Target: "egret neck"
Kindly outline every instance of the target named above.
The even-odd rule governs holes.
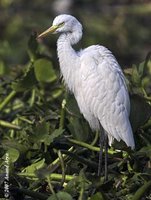
[[[57,49],[60,66],[61,72],[63,76],[65,82],[69,89],[70,90],[73,92],[75,92],[75,87],[74,89],[75,84],[76,72],[77,71],[79,66],[80,66],[80,60],[79,56],[75,51],[72,46],[73,45],[77,43],[81,39],[82,35],[82,30],[80,31],[75,29],[73,32],[61,33],[57,42]]]

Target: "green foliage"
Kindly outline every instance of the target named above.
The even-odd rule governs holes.
[[[35,76],[34,70],[32,66],[31,66],[23,76],[24,77],[20,77],[22,78],[12,83],[12,89],[16,91],[17,92],[22,92],[28,89],[34,88],[33,87],[36,83],[37,82]]]
[[[97,192],[97,193],[93,195],[90,199],[91,200],[99,200],[97,199],[101,200],[105,200],[104,199],[101,193],[99,192]]]
[[[11,163],[15,163],[18,159],[20,154],[18,150],[14,148],[9,148],[7,152],[6,153],[8,156],[9,154],[10,160]],[[6,156],[7,155],[4,155],[4,159]]]
[[[43,58],[36,60],[34,64],[35,75],[37,80],[40,82],[52,82],[56,80],[56,78],[57,78],[51,62],[45,59],[41,59]]]
[[[64,199],[69,200],[73,200],[72,196],[65,192],[58,192],[57,194],[53,194],[52,196],[47,199],[48,200],[66,200]]]
[[[149,119],[151,115],[151,107],[147,101],[142,97],[138,95],[137,96],[136,94],[131,96],[131,108],[130,119],[132,126],[134,132],[138,130],[137,129],[145,124]],[[136,113],[140,113],[142,114],[137,114],[136,116]]]
[[[8,70],[3,62],[0,65],[0,95],[0,115],[0,135],[1,139],[0,152],[1,157],[0,164],[0,198],[4,197],[3,192],[6,175],[6,166],[9,165],[9,178],[10,194],[12,198],[21,199],[47,199],[45,200],[64,199],[68,200],[75,199],[102,200],[115,199],[124,200],[149,199],[151,194],[151,182],[150,184],[151,172],[150,168],[151,162],[151,83],[150,79],[151,75],[151,57],[149,53],[145,61],[139,64],[125,70],[125,72],[131,96],[131,115],[130,117],[134,133],[136,144],[136,150],[132,151],[122,143],[115,143],[114,147],[109,149],[109,160],[108,164],[109,172],[109,178],[107,182],[104,182],[104,170],[101,177],[97,177],[99,142],[98,133],[94,134],[90,129],[87,123],[81,115],[73,96],[66,93],[64,88],[58,80],[56,67],[53,61],[49,56],[41,55],[39,51],[41,45],[45,46],[44,44],[38,45],[35,33],[30,38],[28,45],[28,52],[29,58],[27,63],[21,66],[17,66],[13,68]]]

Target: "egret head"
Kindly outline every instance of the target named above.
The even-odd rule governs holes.
[[[70,15],[64,14],[57,16],[53,21],[52,26],[38,36],[38,38],[39,38],[43,37],[49,33],[55,33],[53,34],[60,33],[71,33],[77,31],[82,32],[82,26],[78,20],[74,17]]]

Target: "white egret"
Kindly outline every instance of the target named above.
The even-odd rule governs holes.
[[[49,33],[58,33],[60,34],[59,38],[57,42],[57,51],[59,59],[60,67],[65,83],[69,89],[74,95],[75,97],[81,112],[86,120],[89,122],[90,127],[94,130],[98,130],[102,127],[104,130],[105,134],[108,138],[109,143],[110,147],[114,139],[118,141],[123,140],[126,144],[128,146],[134,149],[135,145],[131,126],[129,120],[130,104],[129,97],[125,80],[123,73],[116,59],[111,52],[106,47],[99,45],[93,45],[77,52],[71,47],[81,39],[82,35],[82,25],[74,16],[63,14],[56,17],[53,22],[52,26],[37,37],[39,38],[43,37]]]

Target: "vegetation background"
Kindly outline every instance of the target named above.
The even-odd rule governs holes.
[[[22,0],[0,0],[0,142],[0,199],[13,199],[18,200],[23,199],[27,200],[40,199],[55,200],[53,199],[104,200],[113,199],[126,200],[151,199],[151,78],[151,0],[119,0],[115,1],[109,0],[96,1],[90,0],[38,0],[34,1]],[[56,52],[56,36],[53,35],[43,40],[36,41],[36,32],[41,32],[50,26],[54,17],[62,13],[69,13],[77,17],[82,23],[84,27],[84,35],[82,41],[75,48],[77,49],[86,47],[93,44],[101,44],[109,48],[114,54],[121,65],[127,78],[127,82],[131,98],[131,114],[130,118],[136,143],[136,147],[135,151],[131,151],[122,143],[115,143],[113,147],[109,149],[109,158],[108,162],[109,174],[109,180],[104,183],[104,176],[97,177],[97,171],[99,151],[99,133],[92,133],[87,123],[80,114],[76,103],[73,96],[67,93],[60,79],[59,69]]]

